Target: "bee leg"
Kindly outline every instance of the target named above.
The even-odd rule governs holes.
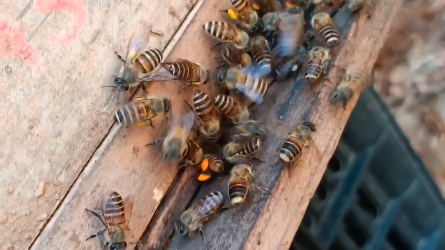
[[[117,56],[119,60],[123,62],[125,65],[126,61],[126,60],[121,56],[116,52],[118,51],[114,51],[115,55]]]
[[[92,235],[88,237],[85,241],[89,240],[90,239],[94,238],[103,234],[107,229],[104,229],[100,231],[95,234]]]
[[[184,87],[181,87],[178,93],[180,93],[186,88],[190,87],[192,84],[189,82],[187,82],[187,83],[182,86]]]
[[[256,157],[250,156],[249,158],[253,159],[254,160],[258,161],[262,163],[264,163],[266,162]]]
[[[84,210],[93,214],[93,215],[100,219],[101,223],[105,226],[106,226],[106,223],[105,222],[99,214],[91,210],[87,209]]]
[[[144,92],[144,93],[148,93],[146,87],[144,83],[142,81],[141,86],[141,87]]]
[[[205,236],[204,232],[202,228],[200,228],[198,229],[200,236],[201,234],[201,238],[203,242],[204,240],[204,236]]]
[[[262,187],[259,183],[255,182],[253,182],[254,185],[263,192],[269,195],[272,193],[268,191]]]
[[[214,45],[210,47],[212,48],[209,49],[213,49],[218,46],[222,45],[222,42],[219,42]]]
[[[162,141],[163,141],[163,137],[162,139],[155,140],[145,145],[146,146],[156,145]]]
[[[154,129],[155,129],[155,128],[151,120],[152,119],[147,119],[146,122],[148,122],[150,126]]]

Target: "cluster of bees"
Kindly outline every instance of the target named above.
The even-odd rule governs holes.
[[[372,5],[370,0],[331,1],[315,0],[290,0],[285,2],[274,0],[229,0],[234,8],[222,11],[235,22],[211,21],[202,26],[204,33],[219,41],[221,63],[213,77],[207,69],[200,64],[184,59],[178,59],[172,62],[163,62],[163,53],[157,49],[144,50],[145,40],[144,32],[135,31],[130,39],[126,59],[115,53],[124,64],[123,71],[114,80],[112,88],[125,92],[140,85],[147,92],[144,83],[156,81],[173,82],[184,82],[180,92],[185,88],[216,82],[220,87],[220,93],[214,97],[201,90],[195,90],[191,104],[184,100],[184,106],[190,112],[172,112],[172,104],[169,98],[161,98],[154,96],[139,97],[118,109],[114,118],[117,123],[124,125],[134,124],[139,126],[147,124],[153,127],[152,119],[161,117],[167,121],[169,126],[166,136],[162,139],[151,141],[148,145],[162,144],[162,155],[165,160],[177,162],[179,167],[194,166],[199,167],[198,181],[205,182],[230,171],[227,190],[231,205],[235,206],[243,203],[254,184],[266,193],[269,193],[254,181],[253,168],[255,161],[264,162],[254,156],[263,146],[268,133],[267,127],[262,123],[251,118],[249,103],[258,105],[262,103],[272,83],[296,77],[300,69],[304,69],[304,78],[309,85],[328,77],[331,61],[331,49],[339,44],[341,36],[329,13],[322,10],[327,6],[342,7],[351,13]],[[106,247],[110,249],[126,249],[125,233],[129,218],[122,197],[114,191],[103,204],[102,216],[92,210],[87,210],[100,219],[105,228],[89,238],[104,235]],[[177,221],[175,229],[179,234],[192,236],[199,232],[204,237],[203,222],[225,209],[223,192],[215,191],[205,195],[184,212]],[[288,166],[302,155],[304,149],[310,146],[311,138],[317,127],[310,121],[303,121],[287,134],[278,153],[277,160]],[[368,83],[368,74],[360,70],[352,72],[343,69],[340,83],[332,93],[332,103],[344,105]],[[209,142],[218,145],[216,152],[207,152]]]

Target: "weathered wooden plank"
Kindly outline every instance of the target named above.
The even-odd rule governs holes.
[[[132,249],[146,228],[156,210],[175,177],[176,169],[173,164],[166,164],[158,147],[145,147],[148,142],[159,138],[164,130],[165,121],[158,120],[153,122],[156,129],[148,127],[136,127],[120,128],[116,126],[112,128],[106,139],[99,148],[74,185],[54,215],[30,249],[54,249],[69,248],[74,246],[87,249],[100,247],[99,240],[94,239],[86,242],[85,238],[103,228],[100,221],[84,212],[85,208],[99,209],[102,201],[111,191],[116,191],[125,197],[133,196],[135,201],[132,215],[129,226],[131,230],[129,239],[130,245],[128,249]],[[174,113],[179,112],[183,105],[181,96],[177,94],[181,84],[177,82],[155,83],[150,85],[149,90],[150,94],[172,98],[173,108]],[[178,41],[204,1],[197,1],[194,7],[172,40]],[[181,53],[174,52],[170,58],[184,57],[188,59],[188,50]],[[170,44],[166,51],[171,51],[172,47]],[[183,92],[190,95],[190,89]]]
[[[205,234],[204,241],[198,236],[191,239],[175,236],[168,249],[216,249],[220,250],[227,249],[288,249],[300,223],[308,204],[316,189],[328,163],[334,151],[345,124],[357,100],[357,95],[352,99],[344,110],[341,106],[332,106],[329,101],[333,90],[329,83],[309,86],[302,80],[294,82],[281,82],[275,83],[264,103],[254,109],[254,117],[265,123],[270,130],[265,149],[259,155],[266,163],[254,167],[254,175],[257,181],[267,189],[272,191],[272,196],[264,196],[259,190],[255,190],[250,202],[223,213],[207,223],[204,228]],[[387,2],[379,1],[376,5],[371,19],[367,19],[364,10],[360,15],[357,21],[353,23],[345,42],[340,48],[334,50],[334,66],[330,74],[330,78],[333,83],[338,83],[340,68],[371,70],[382,46],[396,11],[400,8],[402,0]],[[309,120],[315,123],[317,127],[313,146],[304,152],[304,156],[292,165],[290,173],[280,164],[275,165],[278,150],[282,143],[283,138],[291,127],[300,123],[302,119]],[[225,192],[227,187],[225,183],[217,185],[200,191],[201,195],[216,189]],[[211,19],[220,19],[216,17]]]
[[[111,84],[111,77],[120,62],[114,57],[113,50],[125,53],[128,40],[136,25],[141,24],[153,24],[153,29],[161,30],[164,36],[151,36],[149,47],[163,49],[179,26],[192,6],[194,2],[177,0],[167,1],[92,1],[72,0],[68,1],[40,0],[14,0],[0,5],[0,79],[1,83],[0,96],[2,103],[0,107],[0,138],[2,142],[0,149],[1,181],[0,196],[3,201],[0,205],[0,240],[4,248],[24,249],[28,248],[62,199],[112,125],[111,113],[115,108],[115,102],[101,86]],[[100,175],[104,182],[110,181],[105,176],[108,172],[106,167]],[[75,224],[78,218],[82,218],[82,213],[71,213]],[[61,235],[56,241],[71,240]],[[51,249],[49,244],[39,249]],[[65,247],[70,249],[74,246],[67,243]],[[56,243],[52,249],[61,249]],[[44,234],[52,237],[61,234]],[[68,229],[70,234],[77,231]],[[8,66],[8,74],[3,71]],[[84,238],[83,233],[78,236]]]

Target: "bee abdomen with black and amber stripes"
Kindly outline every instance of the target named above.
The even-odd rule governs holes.
[[[253,180],[253,174],[252,167],[251,163],[245,162],[237,163],[232,169],[230,173],[230,177],[228,183],[228,192],[230,200],[232,205],[236,205],[240,204],[244,202],[251,188]]]
[[[315,11],[313,14],[311,21],[312,26],[321,36],[329,47],[330,47],[334,46],[338,44],[339,37],[339,33],[335,27],[332,19],[328,13]]]
[[[219,132],[220,128],[220,121],[215,104],[213,98],[209,97],[207,94],[202,91],[195,91],[193,98],[193,107],[185,101],[186,104],[194,111],[199,123],[199,131],[207,138],[211,138]]]
[[[271,54],[269,46],[267,40],[262,36],[260,35],[254,36],[256,37],[251,38],[250,44],[250,48],[254,59],[257,65],[258,69],[256,73],[258,73],[262,76],[266,76],[267,75],[271,72],[272,68],[271,63]]]
[[[231,42],[236,48],[241,49],[246,49],[248,46],[250,38],[248,34],[244,31],[235,27],[235,26],[229,23],[221,21],[211,21],[201,26],[208,34],[222,42]]]
[[[309,140],[311,139],[312,135],[316,130],[315,125],[310,122],[304,122],[300,125],[299,125],[294,129],[287,135],[283,144],[279,152],[279,160],[284,164],[288,165],[299,158],[302,154],[304,148],[309,146]]]
[[[106,202],[103,209],[103,213],[104,219],[107,225],[112,225],[123,226],[126,222],[125,211],[125,207],[123,199],[117,192],[112,192]]]
[[[157,67],[161,62],[163,58],[162,52],[160,50],[156,49],[151,49],[146,51],[140,55],[135,59],[133,64],[136,69],[140,72],[144,73],[145,74],[150,73],[156,69]]]
[[[235,99],[229,95],[223,95],[221,94],[215,97],[215,104],[221,113],[229,119],[235,124],[239,123],[245,120],[248,120],[250,115],[247,106],[242,104]]]
[[[256,159],[256,158],[252,156],[254,154],[261,149],[262,143],[263,143],[261,138],[254,137],[249,140],[248,140],[241,142],[230,142],[223,147],[223,158],[229,162],[234,163],[244,158],[249,158]]]

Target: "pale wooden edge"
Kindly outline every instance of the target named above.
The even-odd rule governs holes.
[[[39,250],[33,245],[39,245],[39,241],[41,240],[40,236],[43,232],[49,228],[54,226],[56,220],[60,219],[60,210],[65,206],[69,206],[68,201],[73,200],[76,194],[71,191],[79,189],[78,182],[82,175],[88,175],[93,169],[96,163],[104,154],[112,143],[118,133],[120,129],[120,125],[114,124],[102,142],[97,148],[86,165],[80,173],[67,192],[62,201],[48,220],[44,227],[41,229],[29,247],[29,249],[33,250],[34,249]],[[204,0],[198,0],[190,11],[184,20],[180,25],[179,28],[168,44],[164,51],[164,59],[168,57],[173,50],[176,44],[180,39],[192,21],[194,17],[204,2]]]

